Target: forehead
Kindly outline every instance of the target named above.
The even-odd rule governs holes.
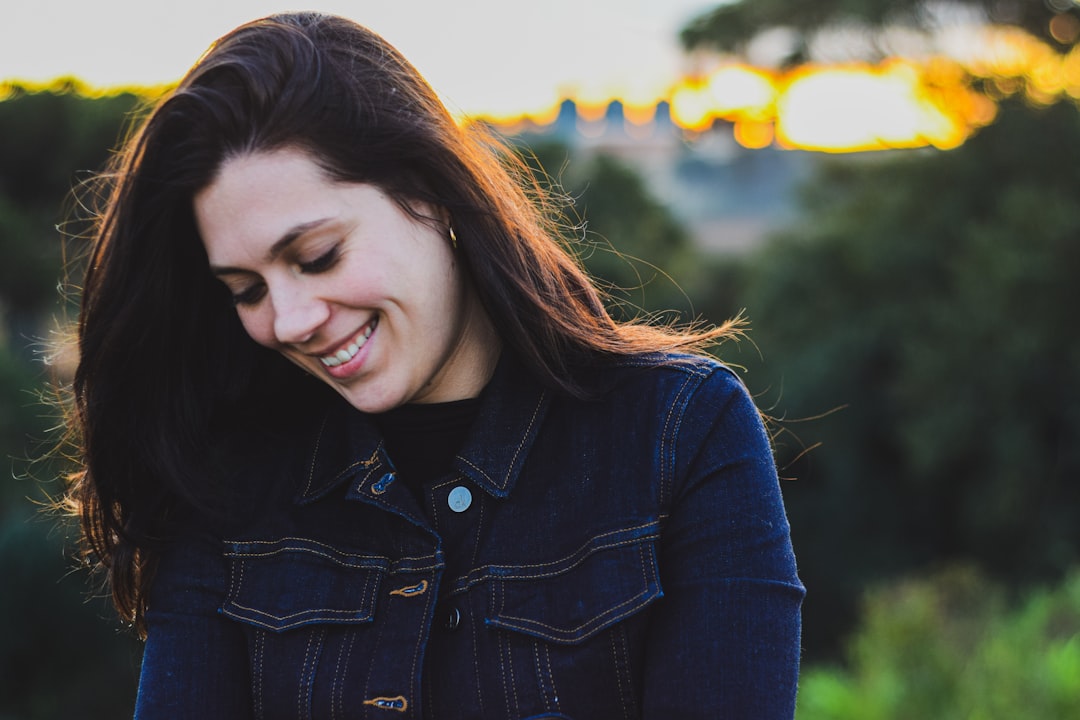
[[[289,207],[297,200],[311,201],[316,199],[334,184],[318,164],[306,153],[296,149],[287,148],[272,151],[243,154],[226,158],[211,182],[193,197],[197,216],[216,214],[235,214],[254,207],[264,210]]]
[[[333,182],[319,166],[304,152],[292,148],[230,157],[224,162],[213,181],[194,196],[193,209],[199,233],[210,257],[233,250],[238,246],[264,246],[275,241],[292,228],[340,214],[340,184]]]

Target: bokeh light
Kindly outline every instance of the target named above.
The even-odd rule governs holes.
[[[671,90],[672,117],[691,133],[707,130],[716,119],[733,124],[735,140],[745,147],[758,148],[774,144],[780,147],[841,152],[932,146],[945,150],[962,144],[973,132],[995,120],[999,100],[1021,93],[1029,104],[1044,106],[1065,99],[1080,100],[1080,46],[1062,54],[1039,39],[1013,27],[988,26],[980,29],[961,53],[916,58],[890,58],[878,63],[806,64],[780,72],[770,72],[728,61],[720,62],[715,70],[683,79]],[[1055,32],[1062,35],[1073,31],[1064,20]]]

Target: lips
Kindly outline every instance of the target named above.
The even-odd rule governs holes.
[[[379,320],[375,318],[368,323],[343,347],[330,355],[320,357],[319,360],[325,367],[332,368],[346,363],[352,359],[366,343],[374,331]]]

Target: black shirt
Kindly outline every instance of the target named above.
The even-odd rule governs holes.
[[[389,457],[394,465],[398,479],[406,484],[417,496],[422,485],[435,481],[450,470],[452,460],[463,444],[470,428],[478,413],[480,401],[477,397],[458,401],[427,404],[407,404],[372,417],[382,433]]]

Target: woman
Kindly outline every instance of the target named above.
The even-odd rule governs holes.
[[[563,249],[496,142],[457,126],[420,75],[384,40],[346,19],[296,13],[253,22],[220,39],[152,113],[114,164],[84,286],[73,420],[84,464],[71,489],[91,556],[107,570],[117,608],[146,636],[137,718],[595,718],[792,717],[802,597],[767,437],[747,393],[729,370],[693,350],[735,332],[733,324],[698,333],[613,322],[587,277]]]

